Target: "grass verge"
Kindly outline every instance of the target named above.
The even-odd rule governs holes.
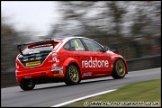
[[[160,107],[161,105],[161,83],[160,79],[156,79],[152,80],[140,82],[138,82],[136,83],[130,84],[119,89],[113,92],[109,93],[94,97],[90,98],[80,101],[70,104],[63,106],[64,107],[142,107]]]

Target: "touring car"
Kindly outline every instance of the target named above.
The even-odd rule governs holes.
[[[17,81],[20,86],[21,89],[26,90],[32,90],[35,86],[37,84],[52,82],[64,82],[68,85],[73,85],[77,84],[82,80],[92,78],[102,77],[107,76],[111,76],[115,79],[124,78],[127,73],[128,75],[128,66],[126,60],[120,55],[113,52],[109,50],[107,46],[104,46],[93,40],[88,38],[82,37],[66,37],[68,38],[58,39],[53,39],[35,42],[17,45],[18,51],[19,49],[20,54],[17,55],[16,60],[16,68],[15,72]],[[26,47],[23,50],[22,47]]]

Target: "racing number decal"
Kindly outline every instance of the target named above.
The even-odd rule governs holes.
[[[74,42],[77,48],[78,46],[79,48],[79,45],[77,41],[75,39]]]
[[[81,42],[79,41],[81,40],[76,39],[72,40],[72,44],[71,42],[72,47],[76,48],[75,49],[75,51],[84,51],[85,49]]]
[[[53,47],[54,46],[50,46],[51,50]]]

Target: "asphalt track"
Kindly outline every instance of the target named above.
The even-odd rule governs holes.
[[[118,88],[123,86],[134,82],[138,82],[147,80],[160,78],[161,80],[161,66],[160,68],[156,68],[144,70],[136,71],[129,72],[125,77],[124,79],[114,79],[111,77],[95,78],[97,79],[82,80],[80,84],[72,86],[66,86],[65,83],[55,83],[36,85],[35,89],[30,91],[25,91],[21,90],[18,86],[14,87],[2,88],[1,91],[1,107],[48,107],[61,103],[75,99],[81,97],[100,92],[113,89],[118,89]]]

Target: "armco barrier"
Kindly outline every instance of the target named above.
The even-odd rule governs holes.
[[[128,70],[129,72],[137,70],[140,70],[152,68],[161,67],[161,55],[157,56],[154,56],[150,57],[140,58],[129,60],[127,60],[128,64]],[[1,74],[1,88],[13,86],[17,86],[18,85],[15,77],[15,73],[13,72],[4,72],[2,73]]]
[[[16,80],[15,73],[13,72],[5,72],[1,73],[1,88],[6,87],[15,86],[19,85],[18,84]]]
[[[128,66],[128,71],[131,72],[129,71],[141,70],[151,68],[161,67],[161,55],[157,55],[159,56],[152,56],[143,58],[139,58],[130,60],[127,60]]]

